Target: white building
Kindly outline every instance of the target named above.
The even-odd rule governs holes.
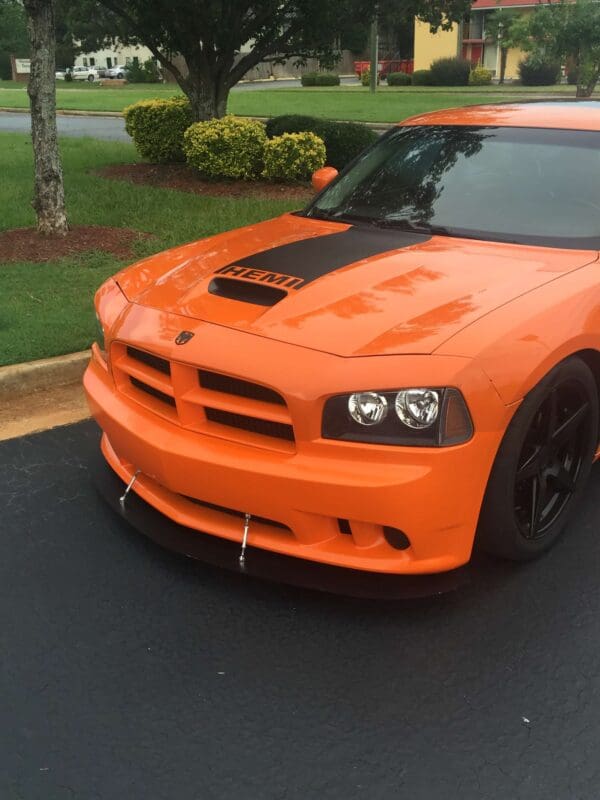
[[[99,50],[95,52],[87,53],[78,55],[75,60],[75,66],[79,66],[103,68],[110,68],[116,66],[126,66],[132,63],[138,62],[142,64],[149,59],[153,58],[151,51],[147,48],[143,46],[126,46],[117,44],[111,47]]]

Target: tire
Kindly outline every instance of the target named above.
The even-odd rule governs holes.
[[[118,79],[123,79],[123,73],[118,73],[117,76]]]
[[[590,369],[579,357],[570,357],[553,368],[525,398],[515,414],[502,441],[491,472],[481,510],[475,544],[477,548],[490,554],[513,560],[527,560],[535,558],[553,546],[562,533],[585,488],[598,443],[599,403],[597,385]]]
[[[87,79],[89,81],[87,82],[93,83],[94,81],[94,77],[93,75],[89,75]]]

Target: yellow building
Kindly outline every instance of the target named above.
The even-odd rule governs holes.
[[[429,69],[433,61],[446,57],[462,57],[470,60],[473,65],[482,65],[496,76],[500,74],[500,49],[497,43],[486,39],[485,22],[487,16],[500,8],[520,10],[524,13],[530,13],[535,4],[530,0],[476,0],[472,5],[468,21],[455,24],[450,30],[431,33],[429,24],[416,20],[414,42],[414,70]],[[524,53],[516,48],[508,51],[505,75],[507,79],[518,78],[518,64],[524,57]]]

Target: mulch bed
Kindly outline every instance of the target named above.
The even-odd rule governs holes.
[[[310,187],[303,185],[242,181],[207,181],[200,178],[197,172],[184,164],[140,164],[111,165],[94,172],[101,177],[127,181],[136,184],[165,188],[201,195],[221,197],[275,199],[290,199],[306,202],[314,196],[314,192]]]
[[[0,263],[20,261],[27,262],[41,262],[92,251],[99,251],[112,254],[119,258],[131,257],[133,245],[141,239],[148,238],[149,234],[130,229],[98,226],[78,226],[71,229],[65,237],[40,235],[35,228],[24,228],[8,230],[0,233]]]

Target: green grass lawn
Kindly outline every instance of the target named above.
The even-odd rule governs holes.
[[[273,116],[285,113],[302,113],[338,119],[378,122],[393,122],[414,114],[444,108],[472,104],[541,96],[575,96],[575,87],[564,85],[537,88],[517,86],[461,87],[446,89],[438,87],[383,87],[373,96],[364,86],[342,86],[338,87],[278,89],[272,88],[256,91],[232,91],[227,109],[232,113],[251,116]],[[140,99],[160,96],[167,97],[180,92],[176,85],[132,85],[116,88],[58,82],[57,87],[57,105],[60,110],[122,111],[124,107]],[[28,108],[28,98],[23,84],[0,82],[0,107]]]
[[[151,233],[154,238],[139,244],[137,256],[147,255],[181,243],[277,215],[298,205],[294,201],[212,198],[106,180],[89,174],[90,170],[109,164],[137,161],[133,145],[82,139],[65,139],[61,142],[64,164],[69,218],[72,224],[121,226]],[[77,257],[42,263],[3,263],[0,252],[0,365],[62,354],[87,348],[94,338],[95,322],[92,303],[93,293],[100,283],[123,265],[110,254],[96,252]],[[32,191],[32,151],[29,136],[15,134],[0,134],[0,189],[2,204],[0,230],[34,225],[35,219],[30,203]]]

